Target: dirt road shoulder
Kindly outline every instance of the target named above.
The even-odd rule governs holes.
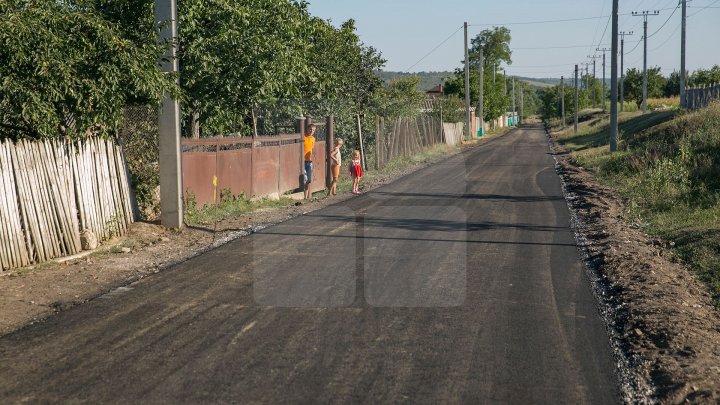
[[[586,255],[586,262],[597,279],[599,297],[608,316],[621,363],[625,368],[625,382],[628,402],[695,403],[718,403],[720,399],[720,313],[713,307],[710,293],[664,245],[662,241],[654,240],[625,220],[623,202],[615,191],[599,183],[591,172],[577,165],[570,154],[550,136],[559,174],[564,180],[568,201],[575,219],[575,225],[581,247]]]

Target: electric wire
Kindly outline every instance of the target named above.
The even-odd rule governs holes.
[[[689,18],[696,15],[702,11],[709,8],[715,4],[720,0],[716,0],[714,1],[708,5],[699,9],[699,10],[692,14],[686,17],[688,17]],[[718,8],[716,7],[711,7],[714,8]]]
[[[443,41],[424,56],[412,65],[407,69],[405,71],[409,72],[409,71],[420,63],[428,57],[443,45],[449,41],[457,32],[464,28],[464,26],[461,26]]]
[[[653,52],[661,48],[671,39],[672,39],[680,28],[682,24],[678,24],[675,29],[671,34],[663,43],[656,47],[650,50],[648,50],[649,54],[651,52]]]
[[[680,7],[676,7],[670,15],[660,27],[656,31],[649,35],[648,34],[648,39],[652,37],[664,28],[667,23],[668,23],[675,13]]]

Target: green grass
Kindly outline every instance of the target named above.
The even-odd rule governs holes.
[[[617,189],[624,199],[628,219],[641,225],[647,233],[672,243],[674,251],[712,291],[716,305],[720,306],[720,103],[695,113],[682,113],[675,110],[654,112],[644,115],[637,113],[626,113],[621,117],[619,151],[610,155],[608,144],[609,140],[607,117],[597,117],[584,125],[576,136],[571,130],[560,132],[559,140],[572,154],[578,164],[594,171],[599,180]]]
[[[244,195],[234,196],[227,189],[221,193],[221,201],[216,204],[206,205],[202,207],[197,207],[192,196],[186,200],[185,220],[186,224],[193,226],[211,224],[223,219],[235,217],[263,208],[284,207],[292,205],[295,201],[289,198],[281,198],[278,200],[267,199],[253,200],[247,200]]]

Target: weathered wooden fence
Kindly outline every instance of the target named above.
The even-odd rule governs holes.
[[[697,109],[706,107],[711,103],[720,99],[720,84],[713,84],[715,85],[692,88],[686,88],[687,107],[690,109]]]
[[[134,219],[125,161],[122,147],[111,140],[91,138],[86,140],[71,142],[60,140],[5,142],[0,143],[0,266],[4,269],[16,268],[78,253],[82,250],[80,238],[81,231],[91,231],[100,241],[125,232]]]
[[[379,169],[384,167],[391,160],[399,157],[408,156],[421,152],[424,148],[445,142],[442,126],[439,119],[430,114],[423,114],[413,118],[399,118],[392,120],[387,120],[382,117],[378,119],[376,127],[375,154],[375,167]]]

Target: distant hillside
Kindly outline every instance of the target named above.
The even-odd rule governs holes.
[[[416,76],[420,77],[420,82],[419,87],[423,90],[428,90],[444,82],[445,78],[452,76],[454,72],[427,72],[409,73],[403,72],[379,71],[375,73],[386,83],[387,83],[396,78],[410,76]]]
[[[518,79],[522,80],[528,83],[533,86],[541,88],[554,86],[559,84],[561,80],[554,78],[536,78],[518,77]]]
[[[437,72],[424,72],[412,73],[388,71],[379,71],[375,73],[386,83],[387,83],[396,78],[410,76],[416,76],[420,77],[420,82],[419,87],[423,90],[428,90],[438,85],[443,83],[445,79],[454,75],[454,72],[447,71]],[[537,78],[517,77],[518,79],[526,82],[530,85],[539,88],[550,87],[559,84],[560,80],[553,78]]]

